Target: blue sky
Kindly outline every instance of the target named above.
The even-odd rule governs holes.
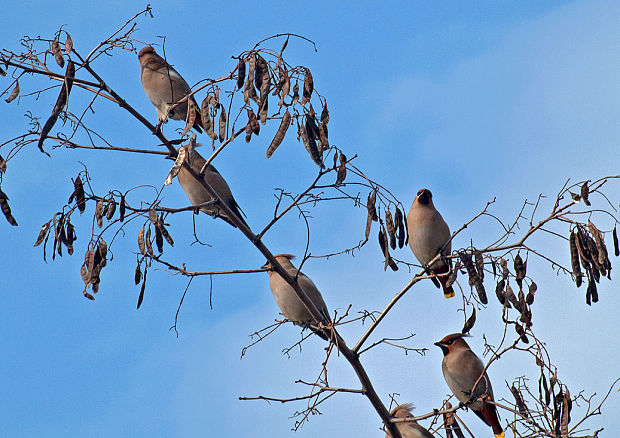
[[[525,199],[534,200],[540,192],[553,197],[569,177],[576,181],[618,173],[620,168],[619,3],[611,1],[397,2],[378,7],[376,2],[274,2],[266,6],[227,2],[152,2],[155,19],[141,18],[135,38],[159,43],[158,35],[166,35],[166,54],[190,83],[225,74],[235,65],[230,58],[264,37],[281,32],[297,32],[315,41],[319,52],[303,41],[291,40],[287,49],[289,61],[311,67],[316,88],[327,98],[331,116],[329,139],[357,159],[356,164],[391,190],[408,208],[418,188],[430,187],[437,207],[454,230],[496,196],[494,214],[511,221]],[[266,274],[213,278],[213,309],[209,309],[209,279],[194,280],[180,314],[179,338],[169,331],[185,282],[163,271],[151,270],[144,305],[135,311],[138,289],[133,284],[137,228],[115,244],[113,261],[103,270],[101,290],[93,303],[82,298],[79,270],[87,234],[79,229],[75,255],[44,264],[40,248],[31,247],[40,227],[63,205],[72,190],[71,179],[86,163],[99,193],[146,184],[161,186],[172,162],[157,158],[58,150],[49,159],[32,148],[11,161],[2,182],[20,227],[0,224],[0,262],[2,277],[0,388],[0,436],[232,436],[249,427],[249,437],[293,436],[291,415],[303,405],[239,401],[238,396],[265,395],[287,397],[305,394],[295,379],[313,380],[323,359],[322,343],[314,338],[288,359],[280,350],[298,340],[298,329],[286,325],[238,360],[249,334],[271,323],[279,312],[270,293]],[[534,309],[534,330],[547,344],[560,376],[573,393],[604,394],[618,373],[617,282],[601,281],[599,305],[585,307],[583,287],[578,291],[567,277],[550,274],[548,265],[539,260],[528,267],[539,288]],[[419,414],[438,406],[449,391],[441,375],[441,352],[431,343],[461,328],[460,300],[446,300],[426,281],[408,292],[375,336],[416,334],[413,345],[431,349],[424,357],[380,347],[362,359],[383,400],[396,391],[401,402],[413,401]],[[291,135],[268,162],[263,155],[273,132],[267,128],[249,146],[239,140],[215,161],[255,229],[267,222],[274,207],[273,188],[303,189],[317,171]],[[83,54],[145,4],[110,1],[103,7],[71,1],[57,3],[26,1],[13,5],[12,17],[0,29],[2,46],[17,49],[22,34],[50,36],[63,24]],[[374,241],[355,256],[309,260],[303,269],[320,288],[330,309],[381,309],[410,278],[406,270],[386,273]],[[191,214],[171,218],[175,247],[165,253],[197,270],[259,267],[263,257],[232,227],[203,215],[197,219],[200,234],[213,248],[191,246]],[[294,436],[381,436],[379,418],[365,398],[353,394],[335,396]],[[344,203],[319,206],[312,222],[311,249],[316,255],[357,243],[364,233],[365,213]],[[136,54],[118,52],[114,58],[101,58],[95,66],[113,88],[152,121],[156,112],[142,91]],[[150,147],[155,139],[123,111],[101,101],[89,122],[119,145]],[[511,397],[504,383],[522,375],[536,376],[534,360],[512,353],[489,370],[497,398]],[[266,242],[273,252],[304,253],[305,225],[292,215],[267,235]],[[470,345],[481,354],[483,333],[493,343],[501,338],[498,302],[492,301],[479,315]],[[614,390],[601,414],[583,426],[604,429],[603,438],[620,429],[620,393]],[[28,129],[23,114],[33,101],[3,104],[3,140]],[[493,222],[482,220],[457,238],[455,246],[489,243],[499,231]],[[354,373],[341,357],[330,361],[330,384],[357,388]],[[566,243],[542,236],[532,243],[569,265]],[[188,203],[176,183],[163,191],[167,205],[180,207]],[[477,437],[490,433],[472,413],[462,414]],[[359,325],[342,328],[343,337],[353,343],[363,331]],[[56,97],[48,95],[34,108],[45,117]],[[607,189],[617,207],[620,190],[612,181]],[[92,207],[75,225],[88,228]],[[414,261],[407,247],[395,256]],[[150,199],[154,190],[146,188],[135,195]],[[599,217],[600,229],[612,227],[607,218]]]

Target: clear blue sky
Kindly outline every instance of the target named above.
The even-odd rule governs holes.
[[[289,61],[311,67],[317,89],[330,102],[330,140],[358,159],[356,164],[393,191],[408,208],[419,187],[433,189],[435,204],[454,230],[497,196],[494,213],[509,221],[525,199],[534,200],[540,192],[553,197],[569,176],[576,181],[618,173],[620,166],[620,51],[619,2],[589,1],[368,2],[252,2],[152,2],[155,19],[140,19],[136,39],[159,43],[158,35],[166,35],[166,55],[190,83],[228,73],[235,63],[230,58],[266,36],[282,32],[299,33],[317,42],[317,53],[305,42],[292,40],[287,48]],[[44,264],[41,249],[31,247],[40,228],[62,205],[72,191],[71,179],[86,163],[99,193],[144,184],[160,187],[172,162],[158,158],[56,150],[49,160],[32,147],[10,162],[2,183],[20,227],[0,223],[1,292],[0,435],[25,437],[106,436],[234,436],[243,432],[252,437],[381,436],[379,419],[365,398],[354,395],[336,395],[294,436],[290,416],[304,405],[238,401],[239,396],[265,395],[287,397],[305,394],[295,379],[314,380],[323,359],[322,343],[314,339],[288,359],[280,351],[298,339],[298,330],[288,325],[238,359],[250,333],[271,323],[278,313],[265,274],[213,278],[213,310],[209,309],[209,279],[194,280],[180,314],[179,338],[169,331],[185,282],[163,271],[151,270],[144,304],[136,311],[138,288],[133,285],[137,227],[114,245],[114,260],[104,269],[100,291],[94,303],[83,299],[79,268],[87,235],[79,233],[75,255]],[[600,282],[600,304],[586,308],[583,289],[577,290],[567,277],[550,275],[549,266],[537,260],[528,266],[539,287],[534,310],[534,330],[546,342],[562,379],[574,393],[602,395],[619,374],[618,280]],[[417,414],[431,411],[449,391],[441,375],[441,352],[431,343],[462,327],[459,298],[447,302],[429,282],[416,285],[387,319],[376,336],[416,334],[413,346],[430,348],[425,357],[380,347],[362,358],[383,400],[396,391],[400,402],[414,402]],[[302,189],[317,171],[291,136],[268,162],[263,156],[272,132],[267,129],[249,145],[239,140],[215,161],[255,229],[267,222],[274,205],[273,188]],[[104,3],[24,1],[12,4],[0,29],[1,46],[17,49],[21,35],[51,36],[63,24],[83,54],[145,5],[136,1]],[[380,309],[411,278],[405,269],[388,273],[373,241],[356,256],[308,261],[304,270],[321,289],[330,309]],[[200,234],[213,248],[192,246],[190,213],[171,218],[175,248],[166,254],[196,270],[260,267],[265,260],[242,236],[226,224],[203,215],[198,218]],[[346,204],[317,208],[312,224],[312,253],[320,254],[355,243],[363,236],[365,213]],[[119,52],[112,58],[101,58],[95,66],[111,86],[154,122],[156,113],[142,91],[136,54]],[[155,139],[126,113],[101,100],[89,121],[119,145],[150,147]],[[525,374],[536,378],[534,361],[513,353],[489,369],[497,398],[511,398],[504,382]],[[266,237],[273,252],[304,253],[304,223],[291,216]],[[501,339],[499,304],[494,300],[479,314],[471,345],[481,354],[483,333],[494,344]],[[601,414],[583,426],[606,429],[599,436],[610,437],[619,430],[620,393],[614,390]],[[27,130],[24,114],[31,101],[3,106],[3,140]],[[489,243],[499,231],[492,221],[481,222],[457,237],[456,246]],[[356,388],[357,379],[342,357],[331,359],[330,384]],[[533,243],[569,265],[567,244],[545,237]],[[188,203],[176,183],[164,191],[166,205],[181,207]],[[491,434],[472,413],[462,413],[477,437]],[[56,97],[49,95],[36,108],[39,116],[46,117]],[[356,341],[363,327],[343,327],[344,339]],[[610,183],[608,191],[618,206],[619,183]],[[88,228],[92,209],[76,224]],[[407,247],[395,256],[414,261]],[[137,194],[149,200],[154,192],[146,188]],[[600,217],[600,228],[610,229],[611,221]]]

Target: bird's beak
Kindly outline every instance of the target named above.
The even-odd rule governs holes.
[[[433,344],[441,348],[443,345],[444,347],[444,344],[440,342],[436,342]]]
[[[269,267],[269,263],[267,261],[265,264],[261,266],[261,269],[267,269]]]

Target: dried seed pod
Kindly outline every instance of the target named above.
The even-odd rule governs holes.
[[[73,47],[73,42],[71,37],[69,33],[66,33],[65,48],[65,52],[68,56],[72,51]]]
[[[597,260],[601,270],[601,274],[605,276],[605,271],[611,268],[611,264],[609,260],[608,253],[602,232],[589,220],[588,223],[588,228],[594,238],[595,245],[598,256],[598,260]]]
[[[87,286],[90,284],[90,275],[87,266],[84,264],[83,264],[80,269],[80,275],[86,287]]]
[[[503,305],[507,304],[506,303],[506,299],[504,293],[505,284],[505,280],[504,279],[500,279],[496,286],[495,292],[499,302]]]
[[[138,237],[138,242],[140,253],[143,255],[147,255],[145,247],[144,227],[143,225],[139,232]]]
[[[365,241],[367,241],[370,233],[373,220],[372,212],[369,208],[367,211],[367,220],[365,230]]]
[[[456,268],[450,269],[450,270],[447,277],[445,285],[445,288],[448,289],[453,285],[457,278],[458,272],[458,267],[454,267]]]
[[[0,154],[0,173],[6,172],[7,167],[6,166],[6,161]]]
[[[488,302],[484,285],[477,272],[473,262],[469,253],[463,251],[459,252],[459,257],[466,269],[468,274],[470,284],[474,286],[476,290],[481,303],[487,304]]]
[[[474,249],[474,258],[477,271],[481,281],[485,280],[484,279],[484,260],[482,252],[480,250]]]
[[[99,265],[102,267],[106,266],[107,262],[107,254],[108,250],[107,243],[101,237],[98,245],[97,250],[100,260]]]
[[[282,118],[280,125],[271,143],[267,150],[266,155],[268,159],[281,144],[290,125],[291,116],[287,108],[285,113]]]
[[[244,86],[244,101],[247,105],[250,99],[257,101],[257,96],[256,91],[254,87],[255,76],[256,62],[256,55],[253,53],[251,53],[248,62],[248,72]]]
[[[137,305],[137,309],[139,309],[142,303],[144,296],[147,274],[147,267],[145,266],[143,278],[139,296],[138,299]]]
[[[260,131],[260,126],[257,119],[256,115],[251,108],[247,110],[248,116],[248,124],[249,124],[253,134],[255,135],[259,135]]]
[[[476,310],[474,306],[472,309],[472,313],[465,323],[462,329],[461,333],[465,334],[469,333],[474,326],[476,321]]]
[[[66,241],[65,243],[67,247],[67,251],[69,255],[72,255],[74,251],[73,248],[73,242],[78,239],[77,238],[75,231],[75,227],[71,224],[69,218],[67,218],[66,225]]]
[[[525,404],[524,400],[521,393],[518,388],[516,388],[513,384],[510,389],[515,399],[515,403],[520,414],[525,418],[529,417],[529,410]]]
[[[506,286],[504,292],[504,297],[506,301],[512,303],[518,311],[518,309],[520,305],[519,301],[514,293],[514,292],[509,284],[506,284]]]
[[[386,258],[387,260],[386,249],[386,244],[385,235],[383,229],[383,227],[381,227],[378,234],[378,238],[379,244],[383,254]]]
[[[515,329],[517,333],[518,334],[519,334],[521,341],[527,344],[529,343],[529,340],[523,328],[519,323],[515,323]]]
[[[114,199],[112,198],[111,198],[108,204],[107,212],[106,216],[107,220],[111,220],[113,217],[116,210],[116,203]]]
[[[259,110],[258,110],[260,122],[264,125],[265,125],[267,120],[268,114],[268,93],[266,93],[260,98]]]
[[[160,227],[159,226],[155,226],[155,240],[156,244],[159,254],[163,253],[163,239]]]
[[[246,66],[244,60],[240,57],[238,62],[237,73],[238,73],[237,80],[237,89],[241,89],[243,87],[245,79],[246,70]]]
[[[134,279],[135,285],[138,285],[140,282],[142,277],[142,273],[140,265],[140,263],[138,263],[136,267],[134,275]]]
[[[579,260],[579,252],[577,246],[577,234],[573,231],[571,231],[569,242],[571,261],[572,270],[575,280],[577,287],[581,287],[583,275],[582,273]]]
[[[154,252],[152,247],[151,232],[151,226],[149,225],[146,232],[145,239],[146,250],[148,254],[152,257],[154,257]]]
[[[82,294],[87,298],[92,301],[95,299],[93,295],[92,295],[88,292],[87,291],[85,287]]]
[[[329,122],[330,118],[329,117],[329,111],[327,105],[327,103],[326,102],[322,110],[320,118],[323,125],[327,126]]]
[[[201,115],[201,121],[202,119],[204,129],[207,134],[211,139],[216,140],[217,138],[217,134],[215,134],[211,120],[210,111],[210,103],[212,96],[208,95],[202,100],[200,109]]]
[[[533,280],[529,286],[529,290],[526,299],[527,304],[531,306],[534,302],[535,294],[537,290],[537,286],[535,282]]]
[[[222,105],[220,108],[221,110],[219,120],[219,139],[221,143],[225,140],[226,136],[227,118],[225,109]]]
[[[587,242],[585,234],[580,227],[577,227],[576,236],[577,250],[578,248],[579,258],[584,269],[588,272],[591,268],[591,264],[592,258],[588,247]]]
[[[396,248],[396,241],[395,228],[392,216],[390,210],[386,210],[385,215],[386,227],[389,238],[389,245],[394,251]]]
[[[376,207],[375,208],[376,200],[376,190],[374,190],[369,193],[367,201],[367,206],[366,204],[369,213],[372,217],[373,222],[374,221],[378,221],[378,217]]]
[[[310,70],[306,68],[305,70],[304,79],[303,93],[301,103],[303,105],[310,101],[313,90],[313,78]]]
[[[85,200],[85,196],[83,184],[79,175],[78,175],[74,181],[74,191],[76,203],[79,211],[82,213],[85,211],[86,205]]]
[[[264,92],[264,90],[269,87],[269,83],[270,81],[268,65],[264,58],[258,54],[256,55],[255,74],[254,79],[256,88],[260,91],[262,99]]]
[[[182,146],[178,151],[177,156],[173,165],[170,170],[168,175],[163,185],[168,185],[172,184],[173,179],[177,176],[182,166],[185,159],[186,153],[186,149]],[[150,211],[149,213],[149,219],[150,217]]]
[[[294,105],[298,102],[299,98],[299,86],[297,81],[293,87],[293,90],[292,105]]]
[[[150,222],[154,225],[156,225],[158,221],[158,217],[157,213],[154,209],[150,209],[148,213],[148,217]]]
[[[347,173],[346,164],[342,163],[341,163],[338,168],[336,181],[335,184],[336,186],[340,185],[345,181]]]
[[[180,137],[183,137],[191,130],[194,125],[196,121],[196,110],[193,98],[190,98],[186,100],[187,106],[186,123]]]
[[[123,195],[122,194],[120,199],[119,206],[119,219],[122,223],[124,221],[126,209],[125,196]]]
[[[276,91],[280,93],[280,100],[278,103],[278,107],[284,105],[284,101],[285,97],[289,94],[290,90],[290,78],[288,77],[288,73],[284,68],[279,68],[279,82],[277,88],[276,86]]]
[[[515,275],[516,281],[519,286],[520,290],[522,287],[522,282],[525,277],[526,273],[526,265],[523,261],[519,253],[518,253],[514,259],[514,265]]]
[[[157,225],[157,226],[160,230],[164,238],[170,246],[174,246],[174,241],[165,226],[162,220],[160,220]]]
[[[34,244],[34,248],[35,247],[41,244],[47,235],[51,225],[52,221],[51,220],[44,224],[43,224],[36,240]]]
[[[500,258],[500,265],[502,268],[502,279],[505,281],[507,281],[509,276],[509,272],[506,259]]]
[[[539,397],[541,401],[544,400],[546,406],[548,407],[550,403],[550,392],[549,392],[547,380],[544,374],[541,373],[541,377],[539,380],[539,391],[540,397]]]
[[[64,58],[62,54],[58,40],[55,39],[51,44],[51,50],[57,64],[58,64],[60,68],[64,68]]]
[[[102,199],[97,202],[94,215],[96,220],[97,225],[100,229],[101,228],[103,224],[103,219],[102,221],[103,215],[103,201]]]
[[[398,231],[398,244],[399,248],[403,248],[405,241],[406,234],[404,221],[404,217],[400,209],[396,206],[395,213],[395,220]]]
[[[314,137],[309,136],[307,126],[299,126],[298,129],[300,135],[303,143],[305,147],[312,159],[314,163],[321,167],[324,167]]]
[[[586,303],[591,306],[591,302],[598,303],[598,293],[596,283],[596,281],[593,276],[593,271],[590,269],[588,277],[588,284],[586,292]]]
[[[15,81],[15,86],[12,91],[8,98],[5,100],[8,104],[9,103],[16,99],[18,96],[20,92],[20,89],[18,80]]]
[[[620,256],[620,247],[617,233],[616,226],[614,226],[614,228],[612,232],[613,243],[614,247],[614,253],[616,257]]]
[[[581,197],[583,200],[586,206],[591,206],[591,204],[589,200],[589,195],[590,191],[588,185],[588,181],[585,181],[581,187],[580,192]]]
[[[568,426],[571,420],[570,416],[570,412],[572,405],[568,388],[566,388],[566,392],[563,394],[562,401],[562,409],[560,421],[560,433],[562,438],[569,436]]]

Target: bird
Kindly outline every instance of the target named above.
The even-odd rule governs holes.
[[[484,423],[491,427],[496,438],[503,438],[504,435],[495,405],[488,402],[493,400],[493,392],[490,380],[479,357],[474,353],[463,338],[468,335],[460,333],[456,333],[445,336],[441,341],[434,343],[443,351],[442,371],[447,384],[453,393],[460,402],[465,403],[475,400],[467,405]]]
[[[448,226],[433,204],[431,191],[424,188],[418,191],[407,217],[408,243],[413,253],[420,263],[432,273],[436,275],[443,288],[445,298],[450,298],[454,296],[454,289],[446,284],[448,278],[445,274],[449,272],[450,266],[443,260],[438,260],[427,268],[427,264],[441,251],[448,254],[451,252],[451,233]]]
[[[158,118],[157,130],[169,117],[175,120],[187,120],[188,102],[184,101],[169,112],[170,107],[190,93],[191,89],[183,77],[170,65],[160,56],[156,53],[153,47],[146,46],[140,50],[138,55],[141,71],[141,81],[145,92],[148,97],[157,110]],[[193,96],[189,98],[194,104],[194,108],[196,112],[195,122],[193,128],[202,134],[201,126],[204,129],[199,108]]]
[[[420,425],[415,421],[413,421],[396,423],[398,430],[403,438],[433,438],[433,435],[425,428]],[[411,412],[412,404],[409,403],[396,406],[390,413],[391,416],[395,418],[404,418],[413,417]],[[386,432],[386,438],[390,438],[390,434]]]
[[[272,269],[271,263],[267,262],[262,268],[268,269],[268,273],[270,281],[270,288],[277,303],[284,317],[296,325],[306,326],[315,321],[313,317],[295,291],[292,286],[287,283],[282,276]],[[279,254],[274,256],[277,262],[293,277],[297,276],[297,280],[299,285],[313,303],[326,322],[331,321],[327,307],[320,292],[313,281],[295,267],[290,261],[296,257],[291,254]]]
[[[248,224],[243,217],[243,213],[233,196],[231,191],[226,181],[213,165],[209,164],[205,170],[204,179],[217,193],[220,197],[236,215],[239,220],[249,228]],[[214,200],[207,190],[190,173],[184,166],[181,166],[177,178],[180,184],[190,201],[192,205],[197,205]],[[203,206],[199,209],[215,218],[220,217],[235,228],[237,227],[225,211],[215,202],[211,205]],[[197,151],[193,151],[194,158],[190,166],[196,173],[200,172],[206,161]],[[189,165],[189,154],[185,153],[184,161]]]

